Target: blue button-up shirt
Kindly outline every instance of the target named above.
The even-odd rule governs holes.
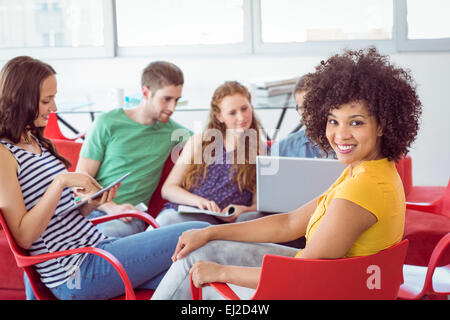
[[[313,145],[311,141],[305,136],[305,129],[303,128],[296,132],[291,134],[287,137],[273,144],[271,148],[271,156],[296,157],[317,158],[321,158],[325,157],[324,153],[320,151],[318,147]]]

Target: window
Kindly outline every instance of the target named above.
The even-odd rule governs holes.
[[[59,55],[80,56],[86,55],[93,56],[97,55],[104,56],[108,38],[106,34],[105,19],[106,11],[111,7],[104,4],[109,1],[99,0],[0,0],[0,46],[3,54],[7,53],[12,55],[27,54],[46,57],[45,52],[55,52]],[[44,50],[50,48],[53,50]]]
[[[419,51],[450,50],[450,23],[448,19],[448,14],[450,11],[450,2],[446,0],[429,0],[425,1],[417,0],[399,0],[397,4],[400,18],[399,24],[398,49],[401,51]]]
[[[4,48],[25,47],[69,47],[92,46],[96,47],[104,45],[103,30],[103,19],[98,19],[97,16],[103,17],[103,9],[101,1],[82,0],[63,1],[59,0],[46,0],[36,1],[24,0],[14,1],[0,0],[1,14],[1,36],[0,47]]]
[[[342,0],[338,1],[332,0],[313,1],[305,0],[261,0],[261,27],[262,42],[269,43],[347,40],[367,40],[392,39],[393,11],[392,0]]]
[[[347,48],[359,49],[374,44],[381,52],[390,53],[408,51],[450,51],[450,24],[447,16],[450,11],[450,1],[444,0],[285,0],[0,0],[0,60],[6,60],[14,56],[26,54],[42,59],[129,56],[149,56],[199,54],[250,54],[269,53],[320,54],[329,54]]]
[[[245,31],[246,12],[244,0],[154,0],[150,1],[144,0],[116,0],[118,46],[120,53],[134,53],[163,50],[169,53],[172,49],[176,53],[187,53],[195,51],[200,52],[210,47],[220,48],[219,52],[227,48],[234,52],[242,52],[246,50],[245,45],[246,38]]]
[[[256,25],[255,52],[278,52],[327,53],[347,47],[355,48],[368,46],[372,44],[385,50],[393,50],[394,46],[393,41],[394,9],[392,0],[342,0],[338,1],[332,0],[317,0],[313,1],[301,0],[260,0],[256,3],[254,11]]]
[[[416,0],[408,0],[407,5],[408,38],[409,39],[429,39],[450,38],[450,22],[448,16],[450,12],[450,2],[447,0],[430,0],[426,1]]]

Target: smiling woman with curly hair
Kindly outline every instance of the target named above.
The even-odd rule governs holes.
[[[403,69],[395,67],[388,61],[387,57],[379,54],[375,48],[370,48],[365,51],[347,51],[342,55],[335,55],[326,61],[322,61],[314,73],[309,75],[307,85],[310,89],[304,103],[305,110],[304,119],[307,128],[306,135],[325,151],[329,152],[332,148],[326,136],[326,129],[329,112],[348,102],[362,101],[370,114],[373,115],[383,131],[381,138],[381,154],[390,160],[398,160],[402,156],[407,154],[409,147],[417,135],[421,113],[421,103],[418,98],[415,89],[415,85],[409,73]]]
[[[396,170],[394,161],[406,154],[418,131],[418,123],[421,113],[421,104],[415,91],[415,86],[408,72],[390,64],[387,57],[379,54],[374,47],[359,51],[348,51],[332,57],[318,66],[315,73],[308,75],[304,117],[308,137],[325,151],[334,151],[339,161],[348,166],[324,194],[295,210],[285,214],[277,214],[251,221],[229,225],[211,226],[205,229],[185,231],[180,237],[173,258],[174,262],[154,294],[153,299],[189,299],[189,272],[195,286],[199,287],[209,282],[227,282],[243,287],[256,288],[259,281],[262,259],[265,254],[281,255],[309,259],[333,259],[371,255],[388,248],[401,241],[403,237],[405,216],[405,197],[402,182]],[[302,236],[306,237],[306,247],[301,251],[267,242],[281,243],[294,240]],[[216,298],[205,291],[203,297]],[[253,293],[247,291],[247,298]]]

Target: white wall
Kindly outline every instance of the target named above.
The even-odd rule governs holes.
[[[111,100],[109,94],[113,88],[124,88],[126,94],[139,92],[140,72],[151,61],[160,59],[172,61],[182,69],[185,75],[185,86],[184,93],[191,106],[208,106],[210,96],[215,88],[225,80],[237,80],[246,83],[251,80],[271,76],[300,75],[314,70],[314,66],[327,56],[263,55],[244,55],[246,56],[190,57],[167,57],[59,60],[47,61],[58,71],[58,96],[61,101],[94,99],[103,104],[109,104]],[[418,85],[418,92],[423,104],[422,125],[417,139],[410,153],[413,159],[413,176],[415,185],[447,185],[450,175],[450,132],[447,123],[450,119],[450,53],[431,53],[423,54],[409,53],[391,55],[392,60],[398,65],[410,69]],[[196,131],[201,130],[206,117],[206,112],[179,112],[174,115],[175,120]],[[275,127],[280,110],[258,110],[258,115],[264,127],[269,131]],[[298,117],[294,110],[288,110],[279,135],[280,139],[285,136],[298,124]],[[87,128],[90,122],[87,116],[73,116],[64,115],[82,129]],[[5,61],[0,61],[1,67]],[[202,124],[197,123],[202,119]]]

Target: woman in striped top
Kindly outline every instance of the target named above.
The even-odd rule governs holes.
[[[100,205],[113,199],[117,191],[116,187],[105,193],[98,200],[91,200],[79,209],[67,210],[74,203],[74,195],[72,189],[79,189],[88,194],[98,191],[101,187],[91,176],[80,173],[68,173],[66,168],[71,163],[59,154],[51,142],[42,135],[48,120],[49,113],[56,111],[55,98],[57,85],[54,69],[47,64],[29,57],[18,57],[9,61],[3,68],[0,75],[0,207],[17,244],[33,255],[90,246],[101,248],[113,254],[119,260],[126,270],[134,287],[154,289],[171,263],[170,258],[178,237],[185,230],[204,227],[206,223],[194,222],[150,231],[120,239],[106,237],[85,217]],[[124,290],[123,283],[107,261],[95,255],[77,254],[43,262],[35,266],[43,282],[59,299],[106,299],[122,294]]]

